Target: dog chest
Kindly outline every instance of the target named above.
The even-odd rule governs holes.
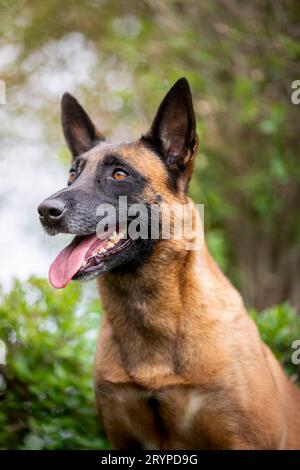
[[[224,434],[224,438],[220,436],[216,425],[221,424],[211,403],[212,398],[210,394],[194,387],[184,386],[169,386],[154,392],[148,391],[134,384],[110,384],[106,383],[98,385],[97,392],[98,404],[102,411],[102,416],[106,430],[114,445],[119,448],[134,447],[148,449],[172,449],[226,448],[229,444],[228,440],[229,434]],[[223,432],[225,427],[221,426]],[[217,429],[212,429],[213,425]]]

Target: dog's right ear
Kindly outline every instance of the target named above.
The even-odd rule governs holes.
[[[89,150],[91,148],[98,142],[105,139],[102,135],[96,128],[83,108],[75,98],[70,93],[64,93],[61,103],[61,118],[64,135],[69,148],[74,158]]]

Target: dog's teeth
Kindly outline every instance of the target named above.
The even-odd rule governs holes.
[[[114,247],[114,243],[113,243],[110,241],[109,241],[106,246],[107,249],[113,248]]]
[[[125,235],[122,231],[120,232],[119,233],[119,239],[123,239],[125,236]]]
[[[99,248],[98,253],[102,254],[106,252],[106,249],[104,247],[100,247],[100,250]]]
[[[114,231],[110,238],[110,240],[114,243],[118,242],[119,240],[119,234],[115,231]]]
[[[87,264],[88,263],[84,260],[82,264],[83,269]]]
[[[95,257],[97,254],[95,251],[92,253],[92,257]]]

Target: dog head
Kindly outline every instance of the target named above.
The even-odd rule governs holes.
[[[192,172],[197,143],[194,114],[190,89],[187,80],[183,78],[178,80],[165,97],[159,108],[149,131],[136,141],[129,143],[109,143],[95,127],[88,115],[74,97],[67,93],[62,97],[62,124],[65,137],[72,155],[72,162],[67,186],[44,200],[37,208],[42,225],[49,234],[66,233],[74,234],[76,238],[58,256],[51,266],[49,276],[52,285],[58,288],[65,287],[71,279],[84,280],[92,279],[104,272],[116,269],[131,269],[142,262],[153,247],[154,242],[149,235],[137,237],[131,236],[127,226],[134,220],[129,210],[138,204],[143,206],[147,211],[138,222],[144,224],[143,230],[150,230],[153,219],[153,208],[159,207],[162,202],[169,204],[186,201],[187,188]],[[122,200],[124,211],[120,209]]]

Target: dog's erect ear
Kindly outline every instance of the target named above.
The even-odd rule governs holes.
[[[169,169],[179,174],[184,173],[191,164],[196,150],[198,141],[195,128],[195,119],[190,88],[188,82],[184,77],[177,81],[164,98],[160,106],[149,131],[142,137],[153,145],[158,151],[161,157]]]
[[[105,139],[98,131],[85,111],[75,98],[70,93],[65,93],[62,98],[61,107],[61,118],[63,130],[66,141],[73,156],[75,158],[90,149],[98,142]]]

